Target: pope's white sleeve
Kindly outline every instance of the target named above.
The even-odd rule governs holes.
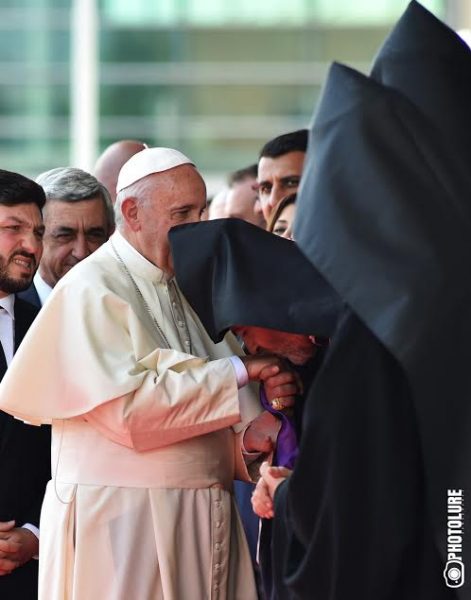
[[[171,350],[157,350],[140,362],[145,369],[142,375],[140,386],[134,391],[118,398],[113,399],[97,407],[84,415],[85,419],[103,434],[114,441],[140,451],[158,448],[233,425],[241,420],[237,380],[231,360],[227,358],[211,361],[196,358]]]

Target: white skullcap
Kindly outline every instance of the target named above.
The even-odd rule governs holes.
[[[139,180],[149,175],[162,172],[181,165],[188,164],[195,165],[192,161],[180,152],[174,149],[159,147],[153,148],[146,148],[133,155],[122,167],[118,176],[116,191],[117,193]]]

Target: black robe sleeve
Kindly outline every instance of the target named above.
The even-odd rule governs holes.
[[[455,592],[444,585],[442,562],[431,538],[424,498],[424,473],[414,409],[405,375],[393,357],[353,314],[347,311],[339,324],[339,329],[306,403],[300,454],[293,475],[276,490],[272,556],[278,598],[316,600],[433,600],[455,598]]]

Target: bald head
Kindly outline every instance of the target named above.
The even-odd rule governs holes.
[[[112,144],[105,149],[98,159],[95,168],[95,177],[108,189],[113,203],[116,201],[116,185],[120,169],[131,157],[147,147],[143,142],[132,140],[122,140]]]
[[[212,200],[209,206],[209,220],[217,219],[221,218],[225,218],[226,214],[226,201],[229,190],[228,188],[224,188],[217,193]]]

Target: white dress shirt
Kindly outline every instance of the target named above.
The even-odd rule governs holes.
[[[0,341],[6,358],[7,366],[9,366],[12,360],[14,351],[14,306],[15,298],[14,294],[11,294],[0,299]]]
[[[46,300],[52,291],[53,288],[46,283],[39,273],[39,270],[37,270],[33,280],[34,285],[38,294],[40,301],[42,307]]]

